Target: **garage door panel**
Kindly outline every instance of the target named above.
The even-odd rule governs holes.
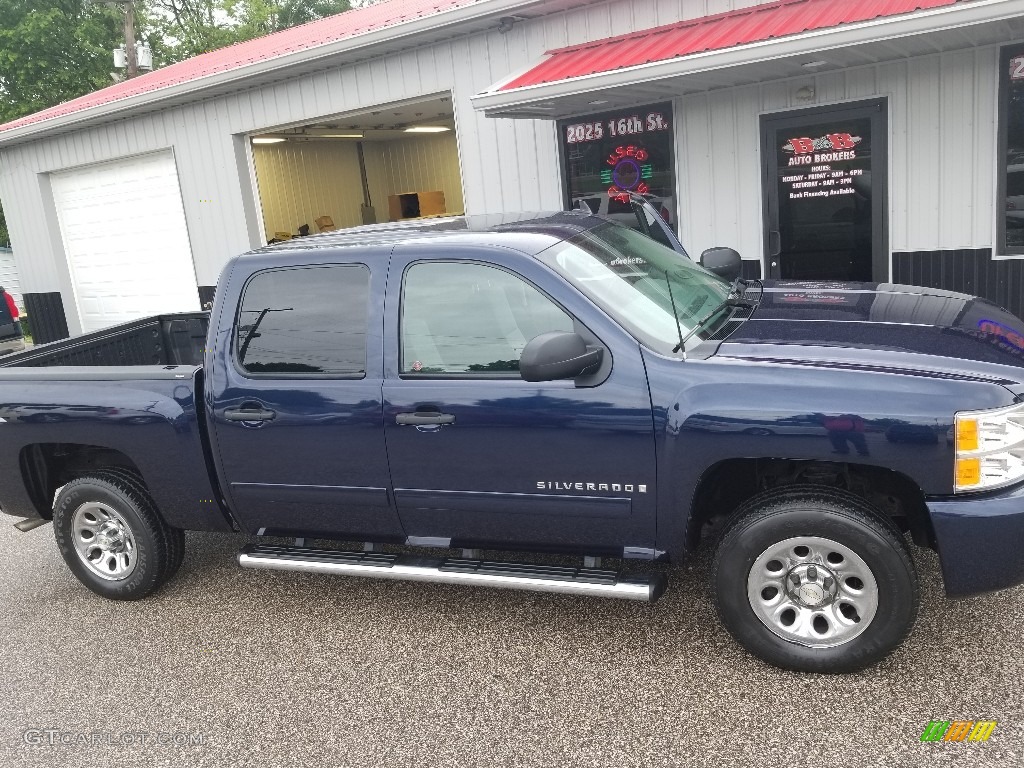
[[[158,313],[198,309],[197,287],[174,160],[169,151],[56,174],[52,178],[53,193],[83,330],[88,331]]]

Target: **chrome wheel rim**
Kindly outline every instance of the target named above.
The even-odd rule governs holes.
[[[750,606],[759,620],[780,638],[806,647],[819,648],[835,647],[851,641],[865,631],[875,617],[878,605],[878,588],[876,579],[865,561],[849,547],[827,538],[804,536],[784,540],[770,546],[755,560],[748,575],[747,590]]]
[[[77,555],[83,564],[94,574],[106,580],[116,581],[128,578],[135,569],[137,562],[137,548],[135,539],[128,524],[121,515],[110,506],[101,502],[89,502],[78,507],[72,517],[72,534]]]

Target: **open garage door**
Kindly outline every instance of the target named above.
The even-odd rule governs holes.
[[[157,313],[195,310],[199,308],[198,291],[174,159],[170,150],[53,174],[51,180],[59,224],[76,298],[77,310],[84,333]]]
[[[442,94],[424,99],[388,105],[364,113],[322,118],[315,123],[260,133],[252,137],[254,162],[267,239],[272,241],[370,223],[464,213],[463,188],[451,96]]]

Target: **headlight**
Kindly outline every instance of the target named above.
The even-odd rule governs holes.
[[[986,411],[965,411],[957,413],[955,419],[955,435],[956,459],[954,488],[956,492],[988,490],[1005,486],[1024,480],[1024,405],[1014,405],[1009,407]]]

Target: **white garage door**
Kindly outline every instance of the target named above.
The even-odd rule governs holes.
[[[23,310],[24,306],[23,300],[20,288],[20,283],[19,274],[14,259],[13,252],[10,248],[0,247],[0,286],[4,287],[6,292],[12,296],[17,306]]]
[[[157,313],[194,310],[200,308],[196,280],[173,155],[168,151],[52,174],[51,181],[60,228],[74,286],[78,311],[85,332]]]

